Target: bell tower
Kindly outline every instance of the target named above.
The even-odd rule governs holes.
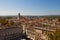
[[[20,13],[18,13],[18,18],[20,21]]]

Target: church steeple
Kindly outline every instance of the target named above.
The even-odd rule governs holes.
[[[18,13],[18,19],[20,19],[20,13]]]

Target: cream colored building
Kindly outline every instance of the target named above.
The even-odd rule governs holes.
[[[29,27],[25,29],[27,30],[26,31],[27,37],[32,39],[33,40],[49,40],[48,35],[47,37],[47,32],[53,32],[53,30],[45,29],[46,28],[35,27],[31,27],[33,28]]]

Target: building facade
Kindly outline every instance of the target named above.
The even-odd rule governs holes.
[[[22,27],[18,26],[11,27],[11,26],[7,28],[2,29],[4,28],[0,29],[0,40],[15,40],[21,37],[22,33]]]
[[[31,26],[26,28],[26,33],[28,38],[31,38],[32,40],[49,40],[47,33],[49,32],[53,33],[53,30],[48,30],[48,29],[40,28],[40,27],[33,27]],[[31,27],[32,27],[32,28]]]

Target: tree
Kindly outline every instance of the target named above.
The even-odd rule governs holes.
[[[8,25],[13,25],[15,23],[12,21],[8,21]]]
[[[50,32],[47,33],[48,35],[49,40],[60,40],[60,28],[57,28],[55,32],[53,34]]]
[[[53,36],[51,32],[47,32],[48,38],[48,40],[54,40]]]
[[[60,28],[57,28],[54,34],[56,35],[54,35],[56,40],[60,40]]]
[[[3,25],[5,25],[9,22],[5,19],[0,19],[0,23]]]

